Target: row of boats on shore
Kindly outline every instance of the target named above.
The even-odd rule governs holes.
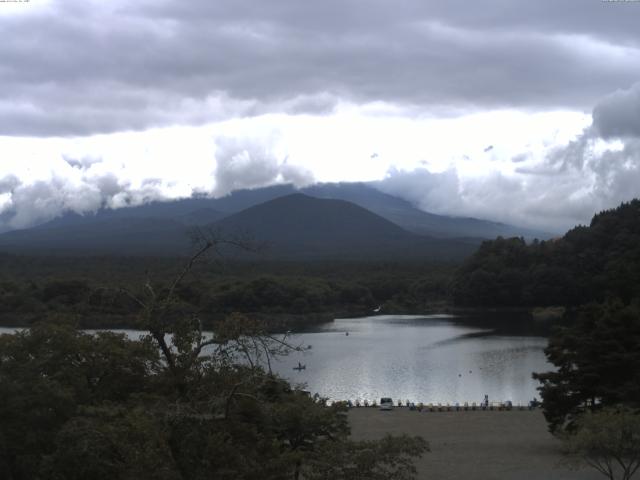
[[[527,409],[532,410],[540,406],[540,402],[535,398],[526,405],[518,404],[514,405],[510,400],[499,402],[490,402],[486,399],[482,402],[446,403],[415,403],[408,400],[404,403],[400,400],[397,401],[395,407],[400,408],[406,408],[410,410],[435,412],[452,411],[503,410],[523,410]],[[390,410],[394,409],[394,402],[391,398],[383,397],[378,404],[374,399],[371,403],[367,400],[362,401],[358,400],[354,402],[350,400],[339,403],[343,403],[350,408],[358,408],[363,407],[378,408],[381,410]]]

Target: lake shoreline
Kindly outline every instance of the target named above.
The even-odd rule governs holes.
[[[497,318],[504,318],[510,325],[535,325],[542,332],[559,319],[558,315],[547,316],[538,314],[536,319],[535,311],[547,312],[547,309],[528,307],[459,307],[439,303],[420,309],[383,309],[378,312],[368,309],[337,310],[296,314],[277,312],[245,312],[240,314],[264,322],[270,333],[281,333],[285,332],[302,333],[312,332],[320,326],[333,323],[339,319],[348,319],[367,318],[379,315],[392,315],[397,316],[416,315],[421,316],[452,315],[454,319],[469,322],[474,325],[482,325],[484,319],[491,317],[492,323]],[[121,315],[89,314],[78,312],[59,313],[76,321],[78,329],[107,329],[116,330],[139,329],[135,315]],[[10,314],[0,315],[0,328],[26,328],[39,321],[46,320],[47,315],[22,314]],[[203,314],[203,327],[210,331],[215,323],[231,313]]]

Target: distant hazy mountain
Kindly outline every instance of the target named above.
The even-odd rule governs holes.
[[[549,238],[549,234],[477,219],[441,216],[419,210],[406,201],[379,191],[370,183],[339,183],[335,184],[319,184],[299,190],[288,184],[250,190],[241,190],[217,199],[199,197],[167,202],[153,202],[140,206],[114,210],[106,209],[90,214],[68,213],[54,220],[30,229],[0,234],[0,251],[35,253],[153,255],[185,254],[189,249],[188,229],[194,226],[215,226],[228,230],[245,230],[258,240],[270,243],[272,247],[267,254],[275,257],[336,256],[344,255],[372,257],[376,255],[412,257],[441,255],[445,258],[459,257],[468,253],[484,239],[498,237]]]
[[[360,258],[405,258],[409,257],[458,258],[468,255],[475,249],[475,245],[460,241],[428,238],[407,231],[380,216],[353,203],[334,199],[320,199],[299,193],[277,198],[247,209],[216,222],[215,226],[228,233],[246,233],[266,243],[265,255],[281,258],[339,257]]]
[[[553,234],[475,218],[446,216],[425,212],[413,206],[410,202],[382,192],[369,183],[321,183],[297,190],[291,185],[282,185],[250,190],[240,190],[218,199],[212,200],[215,209],[222,212],[232,213],[269,200],[296,192],[319,198],[324,198],[346,200],[369,210],[379,215],[409,231],[434,237],[447,238],[468,238],[491,239],[501,236],[545,239],[553,237]]]
[[[250,237],[266,247],[258,256],[265,258],[311,259],[316,258],[386,259],[426,258],[449,259],[460,258],[469,254],[475,249],[475,244],[462,241],[428,238],[407,231],[378,215],[350,202],[332,199],[320,199],[297,193],[279,197],[233,214],[215,222],[208,222],[207,226],[226,234]],[[47,254],[179,255],[189,251],[188,223],[207,220],[211,216],[216,216],[216,211],[198,209],[189,216],[189,222],[184,221],[185,215],[180,215],[181,221],[159,218],[121,217],[117,215],[67,216],[39,227],[0,235],[0,251]]]
[[[326,183],[311,186],[301,190],[302,193],[320,198],[331,198],[340,199],[352,202],[374,212],[383,217],[412,232],[435,237],[448,238],[471,237],[486,239],[492,239],[499,236],[508,237],[523,237],[527,239],[543,239],[552,238],[552,234],[474,218],[438,215],[420,210],[407,201],[379,191],[372,184],[362,183]]]
[[[80,219],[65,217],[33,229],[13,231],[0,235],[0,251],[4,252],[46,255],[85,255],[89,254],[138,255],[168,255],[185,254],[189,246],[186,226],[178,221],[154,218],[101,218],[80,216]]]
[[[37,226],[34,228],[51,228],[61,226],[67,226],[93,224],[120,219],[146,219],[169,220],[188,225],[203,225],[223,218],[226,214],[212,208],[212,200],[207,198],[190,198],[176,201],[159,202],[157,201],[134,207],[125,207],[117,209],[102,209],[95,213],[80,214],[69,212],[55,219]]]
[[[250,190],[238,190],[224,197],[215,199],[200,197],[164,202],[154,202],[141,206],[99,211],[95,214],[80,215],[76,214],[67,214],[42,226],[46,228],[64,225],[68,226],[118,218],[149,218],[170,220],[189,225],[203,225],[273,199],[296,193],[300,193],[319,198],[346,200],[369,210],[411,232],[438,238],[465,238],[492,239],[498,236],[508,237],[521,236],[530,239],[537,238],[542,239],[551,238],[552,234],[479,219],[437,215],[419,210],[407,201],[379,191],[372,184],[362,183],[324,183],[297,190],[291,185],[280,185]]]

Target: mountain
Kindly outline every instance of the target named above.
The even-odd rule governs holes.
[[[360,206],[396,224],[404,229],[417,234],[441,238],[461,238],[492,239],[499,236],[508,237],[523,237],[528,240],[535,238],[543,239],[552,238],[552,234],[474,218],[454,217],[434,214],[422,211],[403,199],[381,192],[371,183],[323,183],[297,190],[291,185],[279,185],[249,190],[239,190],[220,198],[197,197],[173,201],[160,202],[156,201],[141,206],[120,208],[116,210],[104,209],[94,214],[79,215],[74,213],[68,213],[42,226],[48,228],[55,226],[67,226],[118,218],[149,218],[169,220],[189,225],[204,225],[273,199],[296,193],[302,193],[315,198],[344,200]]]
[[[153,219],[178,222],[187,225],[202,225],[216,221],[227,215],[211,207],[211,199],[205,198],[190,198],[176,201],[159,202],[155,201],[145,205],[115,209],[102,209],[94,213],[78,214],[74,212],[68,212],[48,222],[38,225],[32,228],[46,228],[67,227],[101,223],[107,221],[134,219]]]
[[[280,258],[338,257],[361,258],[397,258],[420,257],[459,258],[472,252],[475,246],[466,242],[451,240],[447,241],[420,236],[409,232],[382,217],[351,202],[333,199],[320,199],[299,193],[273,199],[225,218],[215,223],[215,227],[225,232],[241,234],[247,233],[256,239],[266,243],[266,255]]]
[[[477,245],[472,243],[423,237],[407,231],[378,215],[350,202],[331,199],[320,199],[296,193],[277,198],[251,207],[214,222],[208,222],[206,226],[223,234],[243,237],[247,234],[267,247],[259,254],[260,258],[285,259],[340,258],[360,259],[423,258],[454,259],[469,255]],[[27,230],[15,231],[0,235],[0,251],[46,254],[181,255],[189,252],[189,227],[184,215],[178,216],[182,221],[160,218],[111,216],[107,213],[89,216],[67,216],[41,226]],[[217,216],[216,210],[201,209],[186,215],[192,224]]]
[[[468,238],[491,239],[501,236],[506,237],[523,237],[528,240],[553,238],[554,234],[475,218],[438,215],[420,210],[407,201],[385,193],[377,189],[374,183],[352,182],[354,183],[321,183],[297,190],[291,185],[280,185],[250,190],[238,190],[224,197],[211,200],[213,207],[222,212],[232,213],[275,198],[297,192],[318,198],[346,200],[371,211],[411,232],[434,237],[447,238]]]
[[[177,221],[154,218],[105,218],[98,220],[93,216],[82,220],[67,218],[31,229],[13,231],[0,235],[0,251],[4,252],[46,255],[89,255],[93,254],[128,255],[173,255],[186,252],[189,246],[186,225]]]
[[[553,234],[490,221],[467,217],[457,217],[438,215],[420,210],[407,201],[380,191],[372,183],[325,183],[315,185],[302,189],[301,192],[319,198],[331,198],[345,200],[354,203],[374,212],[409,231],[423,235],[444,238],[473,238],[492,239],[499,236],[508,237],[523,237],[527,240],[536,238],[541,239],[551,238]]]

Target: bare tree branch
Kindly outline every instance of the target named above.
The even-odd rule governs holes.
[[[118,292],[123,294],[125,295],[135,302],[144,309],[146,309],[147,305],[130,292],[129,290],[122,287],[118,289]]]

